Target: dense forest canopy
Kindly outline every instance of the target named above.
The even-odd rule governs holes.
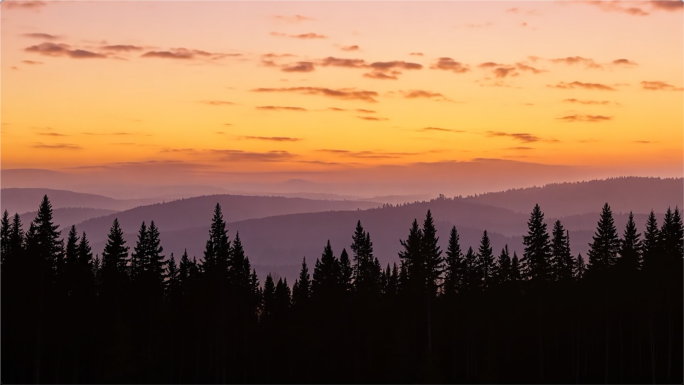
[[[216,203],[204,253],[199,259],[184,253],[179,260],[165,254],[159,229],[153,221],[140,224],[135,245],[127,245],[118,218],[112,222],[103,254],[93,255],[87,235],[74,227],[59,232],[48,197],[44,196],[34,220],[25,227],[19,215],[5,211],[0,222],[2,267],[2,383],[399,383],[599,383],[682,383],[682,270],[684,231],[680,210],[668,208],[663,219],[651,212],[646,227],[638,230],[631,214],[624,229],[616,229],[610,205],[604,204],[587,256],[575,255],[570,248],[569,232],[559,220],[547,225],[540,205],[535,205],[529,217],[522,255],[492,248],[487,230],[483,232],[479,248],[463,250],[456,226],[446,235],[438,234],[431,211],[408,226],[397,264],[382,266],[374,252],[371,235],[358,220],[347,247],[336,257],[329,241],[321,238],[321,258],[303,258],[300,275],[292,284],[269,274],[261,284],[244,250],[239,232],[229,238],[221,206]],[[439,236],[449,237],[445,250],[438,245]]]

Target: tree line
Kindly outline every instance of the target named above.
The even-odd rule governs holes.
[[[25,231],[17,213],[11,219],[6,210],[0,222],[0,246],[2,281],[2,383],[600,383],[682,383],[682,270],[684,231],[680,210],[668,208],[661,225],[651,211],[642,236],[631,216],[620,237],[608,204],[604,204],[587,258],[570,252],[569,233],[558,220],[549,232],[539,205],[532,210],[521,256],[505,247],[495,254],[485,230],[477,250],[462,248],[456,227],[451,228],[446,250],[442,250],[430,210],[422,222],[414,220],[401,244],[398,263],[383,267],[374,253],[370,234],[358,221],[349,246],[336,257],[329,240],[311,268],[304,257],[300,274],[293,284],[269,274],[261,285],[237,234],[230,240],[220,205],[216,204],[204,254],[199,260],[184,253],[178,261],[164,253],[156,223],[142,223],[133,249],[127,245],[117,219],[113,221],[103,253],[94,257],[86,235],[72,226],[64,238],[53,220],[51,203],[45,195],[36,216]]]

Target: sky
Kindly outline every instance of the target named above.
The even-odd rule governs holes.
[[[1,169],[48,169],[95,183],[179,184],[196,183],[254,189],[294,188],[346,193],[465,192],[600,177],[631,175],[681,177],[684,173],[684,34],[682,2],[622,1],[282,2],[179,1],[54,2],[1,2]]]

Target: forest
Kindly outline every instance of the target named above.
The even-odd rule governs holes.
[[[486,230],[476,248],[461,246],[456,226],[447,234],[437,234],[431,211],[407,225],[397,263],[382,266],[374,253],[371,236],[359,222],[350,232],[350,245],[336,257],[329,241],[321,239],[321,256],[303,259],[299,277],[292,284],[270,273],[262,283],[251,266],[238,233],[230,237],[219,203],[215,208],[203,256],[165,255],[160,232],[154,222],[140,224],[136,245],[127,245],[117,219],[113,220],[103,254],[94,256],[86,234],[73,227],[59,231],[48,196],[43,197],[34,220],[25,227],[19,215],[3,214],[0,224],[2,340],[2,383],[670,383],[682,383],[683,355],[682,282],[684,231],[680,209],[668,209],[661,220],[651,211],[645,228],[638,230],[631,213],[624,229],[617,230],[609,203],[603,206],[587,256],[570,251],[569,232],[559,220],[547,225],[539,204],[531,210],[520,256],[507,248],[493,250]],[[439,236],[449,237],[445,251],[438,244]]]

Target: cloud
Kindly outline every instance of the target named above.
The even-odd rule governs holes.
[[[210,154],[217,155],[222,161],[239,162],[278,162],[290,160],[297,156],[286,151],[275,150],[266,152],[253,152],[238,150],[231,150],[223,149],[221,150],[209,150]]]
[[[75,58],[75,59],[92,58],[104,58],[107,56],[88,51],[77,49],[72,50],[70,46],[66,44],[58,44],[47,42],[45,42],[38,45],[31,46],[26,48],[25,51],[37,53],[46,56],[59,57],[59,56]]]
[[[429,91],[419,90],[411,90],[407,91],[399,91],[404,97],[409,99],[424,98],[430,99],[447,101],[449,100],[443,94]]]
[[[501,132],[487,131],[486,134],[490,137],[507,137],[526,143],[531,143],[541,141],[543,140],[539,137],[528,133],[509,133]]]
[[[613,117],[604,116],[598,115],[572,115],[559,118],[557,119],[567,122],[602,122],[609,121],[613,119]]]
[[[397,76],[392,75],[388,75],[383,72],[382,72],[374,71],[376,72],[367,73],[362,76],[364,77],[373,79],[388,80],[398,80]]]
[[[322,149],[316,151],[339,155],[340,156],[362,159],[398,159],[406,156],[410,156],[421,155],[425,154],[424,152],[420,153],[391,152],[373,151],[353,151],[334,149]]]
[[[568,103],[580,104],[589,105],[608,105],[612,103],[609,101],[598,101],[588,100],[568,99],[564,99],[563,102]]]
[[[386,118],[382,118],[366,116],[357,116],[357,118],[369,121],[384,121],[389,120]]]
[[[58,144],[46,144],[39,142],[38,142],[31,146],[31,147],[39,149],[43,149],[66,150],[79,150],[83,148],[79,145],[73,144],[62,143]]]
[[[515,7],[513,8],[506,9],[506,12],[509,13],[518,13],[519,11],[519,9]]]
[[[681,91],[684,89],[680,87],[676,87],[667,83],[660,81],[642,81],[641,84],[643,89],[648,90],[660,90],[677,91]]]
[[[580,57],[578,55],[573,57],[569,57],[553,59],[549,60],[554,63],[559,63],[571,65],[583,64],[588,69],[602,69],[603,67],[599,64],[596,63],[593,59]]]
[[[38,133],[38,135],[43,136],[58,137],[62,137],[69,136],[69,135],[53,132],[49,132],[51,133]]]
[[[516,63],[516,67],[518,70],[525,71],[529,71],[533,73],[534,74],[539,74],[541,73],[547,72],[549,72],[545,70],[541,70],[530,66],[523,63]]]
[[[311,62],[298,62],[298,63],[291,65],[285,66],[281,68],[281,71],[288,72],[311,72],[315,70],[314,64]]]
[[[175,48],[165,51],[149,51],[140,56],[143,58],[155,58],[168,59],[181,60],[210,59],[214,60],[226,57],[233,57],[242,56],[241,54],[233,53],[228,54],[222,53],[213,53],[201,50],[181,48]]]
[[[444,128],[434,127],[426,127],[421,129],[417,131],[430,132],[443,132],[462,133],[466,131],[461,130],[448,129]]]
[[[255,140],[266,141],[287,142],[294,142],[303,140],[301,138],[283,137],[271,137],[251,136],[245,136],[241,137],[244,139]]]
[[[434,69],[451,71],[457,73],[464,73],[469,71],[469,69],[461,63],[457,62],[452,59],[448,57],[439,58],[437,63],[434,64],[429,68]]]
[[[308,111],[304,108],[299,107],[277,106],[259,106],[255,108],[261,110],[282,111]]]
[[[43,64],[43,62],[27,60],[23,60],[22,62],[23,64],[34,65],[39,65]]]
[[[214,106],[222,106],[235,105],[235,103],[226,101],[223,101],[212,100],[208,101],[203,101],[199,102],[201,103]]]
[[[422,69],[423,67],[421,64],[402,61],[391,61],[387,62],[377,62],[371,63],[368,67],[378,71],[388,71],[393,69],[416,70]]]
[[[327,36],[314,33],[307,33],[295,35],[290,35],[282,33],[276,32],[271,32],[270,34],[271,36],[282,37],[287,37],[301,39],[325,39],[329,38]]]
[[[84,132],[81,134],[85,135],[94,136],[125,136],[140,135],[135,133],[125,132],[105,133],[100,133]],[[148,136],[150,135],[145,135]]]
[[[341,50],[346,51],[356,51],[360,49],[358,45],[353,45],[349,46],[343,46],[342,45]]]
[[[333,111],[339,112],[343,111],[347,111],[348,110],[344,109],[333,107],[329,107],[328,110]]]
[[[45,6],[47,6],[47,2],[39,1],[5,1],[3,8],[8,10],[13,9],[37,10]]]
[[[270,53],[262,55],[263,58],[277,58],[292,57],[296,57],[296,55],[287,53],[283,54],[279,54]]]
[[[356,109],[357,112],[366,113],[376,113],[376,111],[364,109]]]
[[[58,39],[58,36],[45,33],[24,33],[26,34],[22,34],[22,36],[30,38],[33,38],[45,40],[54,40]]]
[[[616,12],[629,14],[635,16],[647,16],[651,14],[642,8],[649,8],[650,12],[658,11],[675,12],[684,10],[684,4],[681,0],[658,1],[640,1],[626,2],[614,0],[615,1],[584,1],[583,3],[595,6],[606,12]],[[628,6],[624,4],[634,5],[638,5],[641,7]]]
[[[636,140],[638,141],[634,141],[634,143],[645,144],[657,143],[657,142],[641,140]]]
[[[627,59],[617,59],[612,62],[613,65],[620,65],[633,66],[637,66],[638,64]]]
[[[287,16],[279,15],[274,15],[273,18],[277,20],[286,22],[291,23],[299,23],[307,21],[312,21],[317,20],[313,18],[300,15]]]
[[[378,101],[373,98],[378,96],[378,93],[374,91],[358,90],[353,88],[337,89],[338,90],[318,87],[290,87],[288,88],[258,88],[251,91],[256,92],[286,92],[297,93],[307,95],[318,95],[345,100],[360,100],[373,103]]]
[[[501,68],[496,68],[494,71],[494,75],[498,78],[504,78],[508,76],[509,75],[514,76],[519,75],[514,71],[517,69],[513,68],[509,68],[499,67]]]
[[[554,86],[549,85],[546,87],[565,89],[570,89],[581,88],[586,89],[601,90],[614,91],[615,89],[606,85],[601,84],[597,83],[584,83],[576,81],[569,83],[561,82]]]
[[[136,46],[132,45],[106,45],[99,48],[101,49],[111,51],[121,52],[138,51],[143,50],[143,47]]]
[[[327,57],[319,61],[319,64],[323,66],[345,67],[348,68],[366,68],[367,66],[366,62],[362,59],[347,59],[331,57]]]
[[[417,52],[413,52],[408,55],[410,56],[424,56],[423,53]]]

